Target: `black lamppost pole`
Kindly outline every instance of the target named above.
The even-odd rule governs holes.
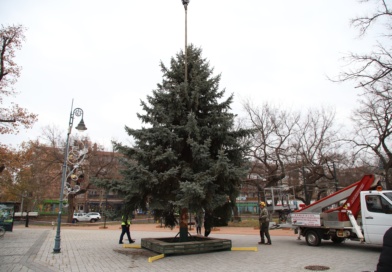
[[[182,0],[182,4],[184,5],[185,13],[185,50],[184,52],[185,56],[185,86],[187,86],[187,53],[187,7],[190,1],[191,0]]]
[[[75,108],[73,111],[73,103],[72,101],[69,123],[64,154],[64,160],[62,168],[62,173],[61,184],[59,204],[59,208],[57,224],[57,229],[55,239],[55,243],[53,251],[55,253],[60,253],[61,250],[60,245],[61,238],[60,237],[61,220],[61,216],[63,204],[64,185],[66,181],[67,175],[67,165],[69,149],[69,137],[71,133],[74,119],[74,116],[81,116],[81,120],[76,129],[82,131],[87,130],[83,120],[83,110],[80,108]]]
[[[184,89],[185,93],[189,92],[188,91],[188,87],[187,56],[187,8],[190,1],[191,0],[181,0],[185,10],[185,46],[184,55],[185,59],[184,60],[185,67],[184,84],[185,82]],[[181,216],[180,223],[180,233],[179,231],[180,237],[180,241],[183,242],[187,242],[188,240],[188,222],[186,222],[186,218],[188,217],[188,210],[181,207],[180,212],[180,218]],[[188,218],[191,220],[191,217]]]

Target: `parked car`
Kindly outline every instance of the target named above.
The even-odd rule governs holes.
[[[88,213],[87,214],[87,215],[94,219],[100,220],[101,218],[101,217],[100,213],[96,212],[90,212]]]
[[[85,213],[74,213],[72,222],[74,223],[81,222],[89,222],[93,223],[99,220]]]

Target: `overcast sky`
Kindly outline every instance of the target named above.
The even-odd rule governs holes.
[[[146,100],[163,78],[158,64],[162,61],[168,66],[171,57],[184,48],[185,13],[181,0],[151,0],[147,1],[119,0],[104,1],[98,0],[0,0],[0,20],[2,25],[21,24],[27,28],[25,41],[15,60],[23,69],[15,88],[21,93],[13,100],[21,106],[38,115],[39,120],[31,130],[23,130],[17,135],[0,135],[1,143],[17,145],[24,141],[37,138],[45,126],[55,126],[66,133],[73,98],[75,107],[83,108],[85,125],[89,128],[85,133],[92,140],[109,147],[112,139],[126,143],[130,140],[123,127],[141,128],[141,124],[135,113],[142,113],[139,100]],[[336,108],[338,123],[347,122],[350,112],[356,105],[358,91],[354,82],[339,84],[328,81],[327,76],[336,77],[345,63],[340,60],[349,52],[369,52],[379,34],[375,28],[366,38],[358,38],[358,32],[350,26],[350,20],[356,16],[367,14],[375,7],[373,3],[361,4],[356,0],[282,0],[278,1],[232,0],[191,0],[188,9],[188,42],[203,49],[203,57],[210,61],[215,73],[223,76],[219,87],[226,89],[226,95],[234,93],[233,113],[243,116],[242,102],[250,98],[256,106],[268,102],[294,109],[327,106]],[[80,119],[76,118],[74,123],[75,127]]]

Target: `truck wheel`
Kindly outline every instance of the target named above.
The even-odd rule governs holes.
[[[345,239],[345,238],[335,236],[331,238],[331,239],[333,243],[338,244],[342,243]]]
[[[309,230],[306,234],[306,241],[309,246],[319,246],[321,243],[321,239],[317,231],[311,230]]]
[[[73,223],[77,223],[79,221],[77,219],[73,219],[72,222]]]
[[[95,223],[97,221],[95,219],[91,219],[90,221],[91,223]]]

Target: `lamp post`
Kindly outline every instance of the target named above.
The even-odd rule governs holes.
[[[83,120],[83,110],[80,108],[75,108],[73,111],[73,103],[72,103],[68,129],[65,148],[64,155],[64,162],[62,168],[62,173],[61,184],[59,204],[59,208],[57,224],[57,229],[55,239],[55,243],[53,251],[55,253],[60,253],[61,248],[60,247],[60,243],[61,239],[60,236],[61,220],[61,216],[63,205],[64,184],[65,184],[67,176],[67,165],[69,149],[69,138],[72,128],[75,115],[77,117],[81,116],[81,120],[76,129],[82,131],[87,130]]]
[[[180,209],[180,221],[179,219],[180,230],[179,235],[180,233],[180,242],[187,242],[188,240],[188,221],[187,223],[188,215],[188,209],[184,207]],[[185,84],[184,89],[186,94],[187,92],[188,84],[187,79],[188,75],[187,68],[187,8],[190,1],[191,0],[181,0],[185,10],[185,42],[184,59],[184,63],[185,69],[184,74],[185,72],[184,78],[184,82]]]
[[[183,5],[184,5],[185,13],[185,49],[184,53],[185,57],[185,86],[187,86],[187,7],[190,1],[191,0],[181,0]]]

